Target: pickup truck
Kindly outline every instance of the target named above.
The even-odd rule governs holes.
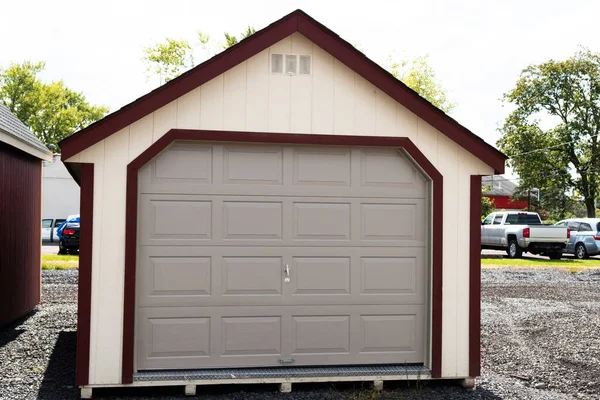
[[[570,237],[570,231],[567,227],[543,225],[541,219],[537,213],[529,212],[496,212],[489,215],[482,221],[481,232],[481,243],[482,249],[506,250],[509,258],[520,258],[523,252],[546,255],[551,259],[561,259],[563,251],[567,245]]]

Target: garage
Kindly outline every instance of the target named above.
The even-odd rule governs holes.
[[[323,25],[299,9],[162,86],[60,142],[62,160],[81,187],[82,230],[78,296],[77,383],[88,396],[96,387],[233,383],[421,379],[472,379],[480,373],[480,237],[481,177],[504,172],[505,156],[413,91]]]
[[[397,363],[423,363],[427,283],[426,260],[428,256],[426,236],[430,220],[428,180],[400,150],[343,147],[218,144],[175,142],[139,171],[139,229],[136,316],[137,369],[183,369],[250,366]]]

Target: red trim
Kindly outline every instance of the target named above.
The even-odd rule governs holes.
[[[441,378],[442,326],[442,300],[443,202],[443,176],[408,138],[329,135],[294,134],[192,130],[173,129],[168,132],[127,166],[126,223],[128,227],[126,233],[123,338],[122,369],[122,384],[133,383],[135,307],[135,286],[137,239],[137,211],[138,171],[175,140],[189,140],[229,142],[264,143],[323,145],[360,146],[392,147],[403,148],[433,181],[433,226],[432,243],[433,249],[432,283],[433,287],[432,304],[432,378]]]
[[[79,278],[78,293],[78,311],[77,334],[76,367],[76,385],[87,385],[89,381],[90,337],[91,297],[92,275],[92,250],[93,228],[93,204],[94,182],[94,164],[88,163],[80,163],[81,179],[80,212],[80,223],[81,221],[80,236]]]
[[[167,104],[295,32],[302,34],[431,125],[493,168],[497,174],[503,173],[506,156],[491,146],[420,96],[333,32],[300,10],[296,10],[267,27],[220,54],[201,64],[184,74],[75,134],[61,141],[62,159],[65,160]]]
[[[480,342],[481,306],[481,263],[480,259],[481,249],[481,176],[471,175],[470,200],[470,255],[469,302],[469,377],[476,377],[480,375]]]

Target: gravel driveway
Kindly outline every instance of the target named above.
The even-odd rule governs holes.
[[[483,374],[475,391],[467,391],[450,384],[423,383],[409,387],[406,382],[387,383],[380,398],[358,384],[320,385],[295,385],[292,394],[278,394],[273,385],[198,387],[203,399],[280,399],[295,400],[326,399],[371,400],[378,399],[600,399],[600,270],[591,270],[574,274],[567,271],[547,269],[528,269],[516,270],[503,268],[483,270],[482,340],[483,350]],[[43,271],[43,300],[37,311],[27,318],[0,330],[0,399],[75,399],[79,394],[74,382],[77,271]],[[182,387],[159,389],[115,389],[94,391],[94,398],[126,399],[188,399],[182,396]]]

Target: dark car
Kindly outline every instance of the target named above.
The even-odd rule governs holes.
[[[79,244],[80,222],[67,222],[64,226],[61,231],[61,235],[59,241],[59,247],[58,254],[75,253],[79,251]]]

